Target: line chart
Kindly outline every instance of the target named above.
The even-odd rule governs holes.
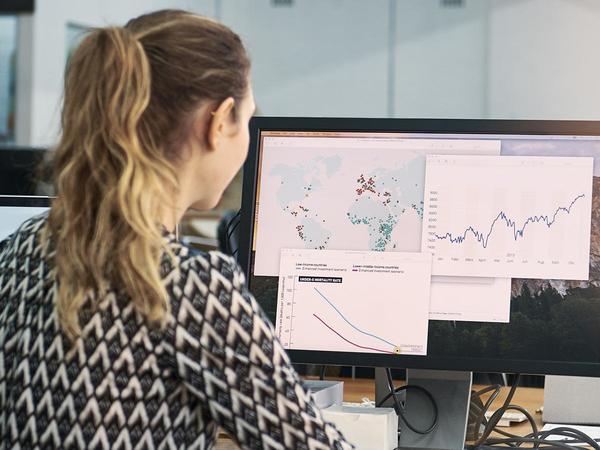
[[[395,344],[376,335],[362,330],[357,327],[347,319],[343,313],[324,295],[315,287],[314,290],[318,293],[320,297],[330,305],[346,323],[360,333],[370,337],[372,337],[378,340],[395,348],[397,347]]]
[[[422,253],[283,249],[281,253],[280,271],[275,322],[275,331],[285,349],[292,350],[334,351],[397,355],[425,355],[427,350],[431,277],[431,255]]]
[[[513,237],[516,242],[518,238],[523,238],[525,229],[529,223],[543,223],[549,228],[555,223],[558,213],[563,212],[569,215],[573,207],[578,200],[584,198],[586,194],[580,194],[573,199],[568,207],[558,207],[552,215],[537,215],[528,217],[520,228],[517,228],[517,222],[509,217],[505,212],[500,211],[491,224],[487,234],[477,231],[473,226],[469,226],[462,235],[454,236],[449,232],[444,235],[440,235],[433,233],[438,240],[447,240],[454,244],[460,244],[464,242],[470,233],[476,238],[477,242],[481,243],[483,248],[487,248],[489,239],[493,232],[495,226],[498,221],[505,221],[507,228],[512,228]]]
[[[329,325],[322,319],[317,315],[313,313],[313,316],[318,320],[326,327],[346,342],[358,348],[384,353],[394,354],[396,353],[392,351],[379,349],[360,345],[353,342],[343,336],[337,331]]]
[[[589,276],[590,246],[592,213],[593,157],[508,156],[427,156],[424,213],[421,248],[433,255],[432,275],[575,280],[587,280]]]

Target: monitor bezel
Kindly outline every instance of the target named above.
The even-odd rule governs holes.
[[[33,207],[50,208],[53,197],[45,196],[14,195],[0,195],[0,207]]]
[[[377,132],[447,134],[532,135],[600,136],[600,121],[533,120],[469,119],[410,119],[275,117],[253,117],[249,124],[250,142],[248,155],[244,168],[241,214],[241,228],[238,260],[245,272],[248,282],[251,280],[250,267],[254,229],[255,201],[260,139],[260,134],[264,131]],[[301,350],[287,350],[293,363],[402,368],[488,372],[507,372],[549,375],[600,376],[600,363],[484,358],[390,355],[363,353]]]

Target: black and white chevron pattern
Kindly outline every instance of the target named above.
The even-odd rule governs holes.
[[[244,449],[346,449],[351,447],[331,424],[324,423],[310,396],[303,388],[269,322],[246,287],[244,277],[233,259],[219,253],[197,254],[179,243],[173,235],[164,235],[177,258],[175,263],[165,261],[162,267],[164,283],[170,295],[172,310],[165,330],[149,328],[128,299],[111,292],[102,298],[87,303],[81,314],[82,336],[71,346],[60,331],[54,307],[57,285],[52,268],[52,255],[43,256],[38,234],[47,218],[43,215],[23,224],[19,230],[0,246],[0,449],[208,449],[214,444],[218,426],[226,430]]]

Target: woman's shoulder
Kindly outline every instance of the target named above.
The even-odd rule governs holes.
[[[166,277],[166,286],[169,293],[171,304],[171,312],[175,326],[181,326],[185,329],[189,328],[189,321],[195,322],[194,318],[203,317],[210,322],[215,321],[223,324],[233,304],[245,304],[250,301],[243,272],[233,257],[217,251],[204,251],[188,248],[183,253],[176,268]]]
[[[199,275],[205,275],[206,280],[213,279],[226,279],[233,283],[237,287],[245,282],[243,272],[234,257],[215,250],[211,251],[203,251],[188,246],[184,254],[180,261],[180,268],[182,271],[182,275],[190,274]]]
[[[177,280],[177,284],[182,285],[188,280],[210,284],[211,280],[227,280],[237,288],[243,287],[245,280],[243,272],[234,257],[216,250],[204,250],[198,249],[180,240],[172,233],[167,233],[165,237],[170,251],[164,254],[162,272],[163,278],[167,278],[167,282]]]

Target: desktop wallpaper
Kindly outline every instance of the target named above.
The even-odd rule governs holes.
[[[504,140],[501,155],[534,156],[594,156],[594,167],[589,271],[589,281],[577,281],[528,279],[513,279],[511,290],[511,309],[510,324],[477,323],[460,323],[434,321],[430,323],[429,355],[486,357],[534,360],[551,360],[585,362],[600,362],[600,143],[596,141],[570,141]],[[564,183],[564,180],[548,180],[548,186]]]

